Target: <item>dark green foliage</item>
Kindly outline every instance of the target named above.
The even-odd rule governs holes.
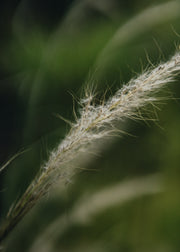
[[[122,25],[150,5],[154,6],[165,1],[118,1],[114,0],[112,6],[106,9],[104,0],[99,8],[95,4],[83,4],[72,1],[65,1],[64,6],[60,6],[59,1],[52,1],[45,4],[33,2],[29,11],[30,1],[22,1],[14,11],[14,15],[11,21],[11,29],[6,28],[10,35],[4,38],[5,42],[1,44],[0,74],[1,72],[0,87],[1,116],[0,133],[1,139],[0,143],[1,159],[2,165],[10,157],[22,148],[30,150],[23,154],[10,165],[1,175],[0,193],[1,219],[5,216],[10,206],[25,190],[49,155],[49,151],[61,141],[69,130],[69,126],[53,115],[58,113],[73,122],[73,105],[78,110],[78,100],[81,96],[84,85],[89,80],[97,86],[98,97],[102,97],[108,86],[107,97],[124,83],[151,64],[157,65],[160,61],[168,59],[179,45],[180,30],[179,26],[180,16],[175,15],[147,28],[116,48],[107,62],[102,61],[100,67],[96,64],[99,55],[116,32]],[[68,217],[79,198],[86,193],[94,194],[103,188],[113,185],[124,180],[154,173],[161,173],[163,177],[164,193],[140,197],[122,205],[118,205],[104,211],[96,216],[88,223],[74,223],[62,234],[58,234],[59,230],[55,230],[53,239],[45,242],[52,244],[53,251],[95,251],[120,252],[180,251],[180,200],[179,196],[180,184],[180,159],[179,155],[180,145],[180,105],[179,100],[180,94],[179,77],[176,82],[171,85],[162,94],[167,100],[158,106],[159,110],[151,113],[150,118],[158,118],[157,124],[151,121],[141,122],[128,121],[125,126],[125,131],[134,136],[125,135],[107,147],[100,157],[96,157],[85,167],[79,168],[83,171],[75,177],[73,181],[68,184],[65,191],[61,192],[57,189],[49,195],[24,218],[9,236],[5,242],[8,251],[27,251],[52,222],[64,215]],[[27,14],[23,16],[25,9]]]

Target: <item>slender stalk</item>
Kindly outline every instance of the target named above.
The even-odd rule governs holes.
[[[104,68],[114,56],[119,48],[125,45],[131,41],[133,39],[143,33],[147,31],[150,27],[151,30],[153,26],[156,26],[165,22],[167,22],[167,20],[171,20],[176,19],[179,15],[180,9],[180,5],[178,1],[169,1],[155,6],[149,7],[138,14],[134,17],[129,20],[116,31],[114,35],[109,41],[104,48],[100,53],[97,59],[94,67],[95,69]],[[103,74],[103,71],[100,73]]]

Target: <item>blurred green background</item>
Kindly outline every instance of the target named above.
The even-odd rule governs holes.
[[[49,152],[64,138],[70,127],[54,115],[58,113],[68,119],[73,121],[73,105],[78,114],[78,99],[83,96],[83,90],[86,84],[95,85],[98,93],[98,97],[102,97],[106,90],[106,99],[131,78],[135,76],[148,66],[156,65],[161,61],[167,60],[179,46],[180,34],[180,1],[104,0],[95,1],[91,0],[46,1],[25,0],[21,1],[2,1],[0,8],[1,15],[0,26],[0,104],[0,114],[1,118],[0,131],[0,160],[2,165],[13,155],[23,149],[29,150],[20,156],[5,170],[0,175],[0,214],[3,219],[12,203],[21,195],[48,157]],[[150,121],[142,122],[127,121],[123,126],[127,132],[134,136],[125,135],[118,139],[112,144],[108,142],[106,147],[99,157],[93,157],[90,163],[84,165],[83,171],[73,178],[62,192],[59,188],[55,189],[27,215],[9,236],[5,243],[8,251],[43,251],[72,251],[143,252],[148,251],[166,252],[180,250],[180,169],[180,105],[179,100],[180,94],[179,77],[176,82],[169,85],[161,95],[167,99],[158,105],[158,110],[146,116],[158,119],[155,123]],[[91,196],[126,180],[160,173],[162,177],[163,189],[161,193],[142,195],[123,204],[118,203],[97,213],[87,222],[82,223],[71,219],[74,208],[82,197],[86,203]],[[38,249],[34,249],[34,245],[45,232],[49,234]],[[53,222],[58,223],[59,219],[61,223],[48,233]]]

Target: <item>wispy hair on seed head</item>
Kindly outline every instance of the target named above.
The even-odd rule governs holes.
[[[119,131],[123,132],[115,127],[116,122],[121,122],[127,119],[142,119],[142,115],[138,112],[147,105],[155,103],[158,99],[157,93],[168,83],[174,82],[176,76],[180,70],[180,54],[178,51],[169,61],[159,64],[157,67],[149,69],[145,71],[137,77],[132,79],[107,100],[97,104],[94,100],[94,88],[89,84],[85,94],[85,98],[81,100],[81,105],[79,109],[79,115],[74,122],[71,123],[71,129],[64,139],[51,153],[48,160],[44,165],[36,179],[31,183],[23,195],[15,205],[11,209],[9,212],[5,223],[0,230],[0,239],[3,239],[7,234],[19,221],[43,196],[47,194],[52,187],[59,181],[62,185],[68,183],[77,171],[76,166],[82,153],[86,155],[93,143],[96,143],[100,140],[109,137],[115,136]]]

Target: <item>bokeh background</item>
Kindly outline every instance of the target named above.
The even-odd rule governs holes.
[[[96,86],[99,100],[106,91],[106,99],[127,81],[145,69],[166,60],[179,48],[180,34],[180,1],[106,0],[70,0],[64,1],[48,0],[1,1],[0,9],[0,161],[2,165],[17,152],[24,149],[28,151],[21,155],[0,174],[0,214],[3,219],[12,203],[21,195],[48,157],[49,153],[64,137],[69,129],[68,125],[54,115],[58,113],[73,122],[73,108],[78,112],[78,100],[82,97],[85,85]],[[11,233],[5,242],[6,251],[40,251],[45,252],[68,251],[143,252],[148,251],[179,252],[180,248],[180,152],[180,82],[177,76],[177,81],[169,85],[160,95],[165,98],[154,112],[152,106],[145,116],[156,121],[126,121],[122,128],[131,135],[125,134],[112,143],[107,141],[106,145],[99,156],[94,156],[68,184],[63,190],[57,187],[28,214]],[[140,193],[123,203],[112,204],[107,200],[107,206],[99,210],[94,202],[94,215],[88,220],[88,209],[83,221],[73,212],[76,206],[87,205],[92,196],[128,181],[134,179],[145,179],[153,174],[160,174],[162,180],[157,180],[155,188],[159,182],[163,188],[161,192],[143,194],[143,185]]]

